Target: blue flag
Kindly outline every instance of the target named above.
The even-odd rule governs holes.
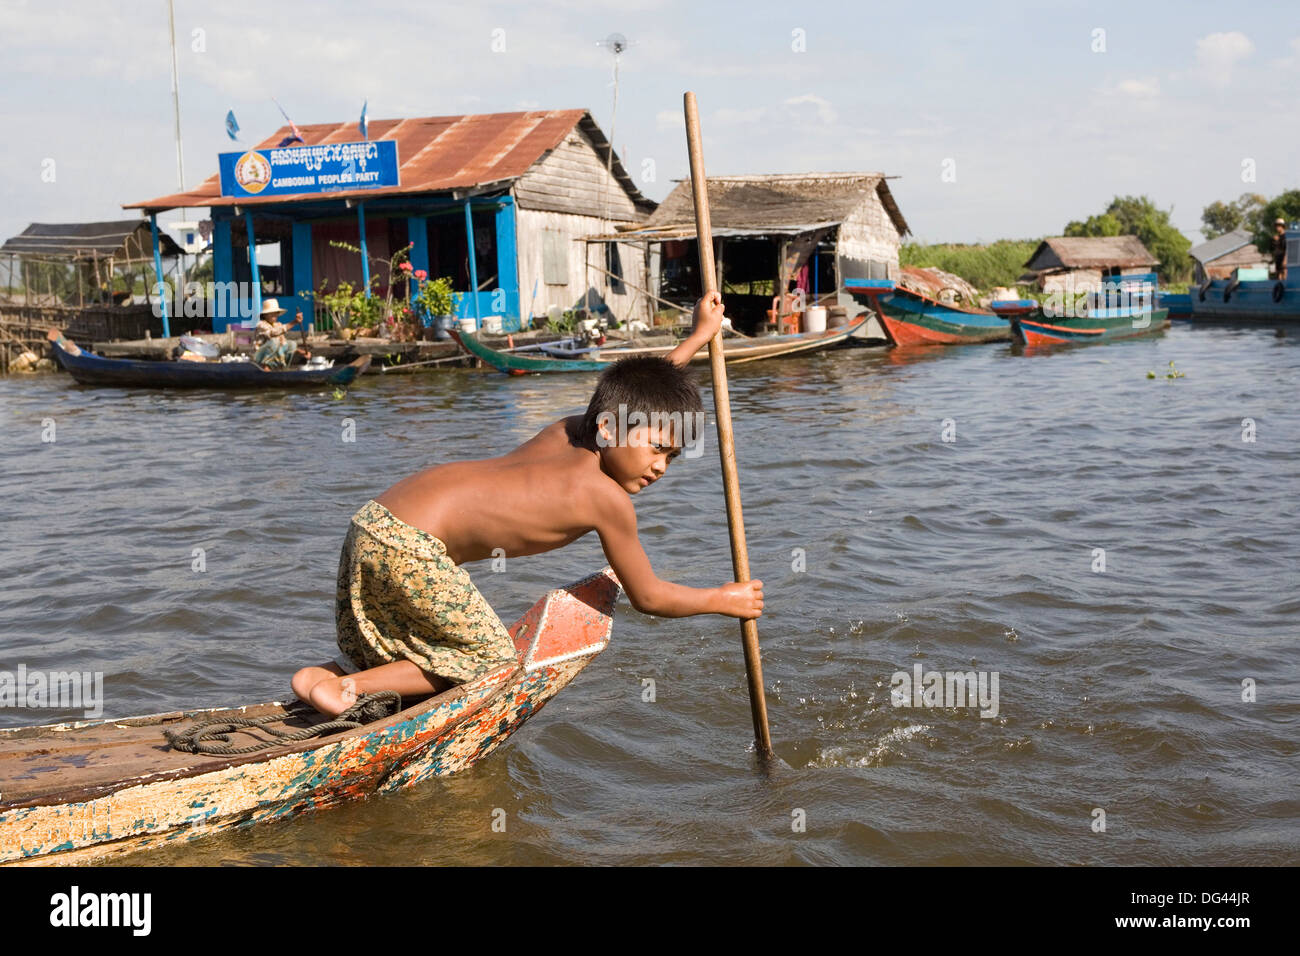
[[[237,134],[239,129],[233,110],[229,110],[225,119],[225,128],[228,135],[231,140],[238,140]]]
[[[367,125],[367,121],[366,117],[368,104],[368,98],[363,104],[359,122],[360,132],[364,140],[368,140]]]

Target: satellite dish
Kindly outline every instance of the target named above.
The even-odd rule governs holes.
[[[625,36],[620,33],[611,33],[605,40],[603,44],[610,49],[615,55],[619,55],[627,49],[629,44]]]

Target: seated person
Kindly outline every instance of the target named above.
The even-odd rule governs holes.
[[[253,362],[265,368],[287,368],[295,353],[294,345],[287,339],[286,334],[288,330],[302,321],[302,315],[300,311],[293,322],[286,325],[276,320],[287,311],[279,307],[277,299],[271,298],[264,301],[256,329],[256,341],[257,349],[253,356]],[[311,354],[304,350],[301,354],[308,358]]]

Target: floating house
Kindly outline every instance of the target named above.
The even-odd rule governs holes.
[[[409,263],[433,278],[448,276],[461,296],[456,314],[512,330],[555,307],[630,316],[649,307],[632,287],[644,287],[646,268],[642,259],[602,255],[590,259],[585,237],[643,221],[656,205],[640,193],[588,110],[562,110],[371,120],[364,137],[357,121],[282,127],[255,147],[219,156],[219,172],[194,189],[125,205],[152,218],[169,209],[200,207],[211,209],[215,295],[206,301],[212,329],[217,332],[259,313],[262,296],[274,296],[292,313],[313,316],[313,293],[334,290],[341,281],[385,296],[390,282],[385,261],[409,243]],[[318,329],[328,321],[317,311]],[[287,143],[297,133],[303,142]]]
[[[32,223],[19,235],[6,239],[0,250],[0,257],[8,258],[9,274],[16,278],[21,273],[27,275],[22,285],[29,301],[34,298],[43,304],[80,305],[94,302],[129,301],[137,275],[143,279],[146,290],[152,289],[152,238],[149,223],[132,219],[104,222],[80,223]],[[74,290],[48,288],[44,291],[33,267],[38,262],[66,269]],[[175,262],[182,249],[166,234],[159,236],[161,256]],[[48,282],[51,269],[40,270]]]
[[[854,315],[864,308],[843,289],[845,279],[898,279],[900,241],[910,231],[881,172],[708,176],[707,184],[719,288],[727,299],[727,314],[739,330],[752,333],[780,320],[790,305],[775,302],[780,293],[792,294],[805,305],[843,306]],[[690,181],[681,181],[646,221],[611,234],[590,237],[588,243],[644,250],[651,280],[650,294],[669,311],[688,309],[700,294],[693,195]]]
[[[1230,279],[1238,269],[1268,269],[1272,263],[1271,257],[1257,249],[1249,232],[1238,228],[1192,248],[1189,253],[1194,263],[1194,284],[1199,286],[1212,279]]]
[[[143,337],[147,333],[161,334],[160,309],[153,296],[157,274],[169,277],[163,262],[175,273],[182,251],[168,234],[158,235],[156,256],[150,223],[137,219],[102,222],[62,223],[33,223],[0,246],[0,264],[4,265],[6,294],[0,294],[0,319],[63,328],[70,337],[94,340]]]
[[[1159,262],[1135,235],[1107,237],[1054,237],[1043,240],[1025,265],[1026,273],[1020,277],[1020,282],[1033,285],[1037,291],[1045,293],[1075,293],[1101,290],[1103,278],[1127,275],[1136,275],[1153,272]]]

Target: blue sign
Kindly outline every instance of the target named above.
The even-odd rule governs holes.
[[[396,142],[389,140],[259,149],[218,154],[222,196],[241,198],[295,194],[325,193],[343,190],[372,189],[400,186]]]

